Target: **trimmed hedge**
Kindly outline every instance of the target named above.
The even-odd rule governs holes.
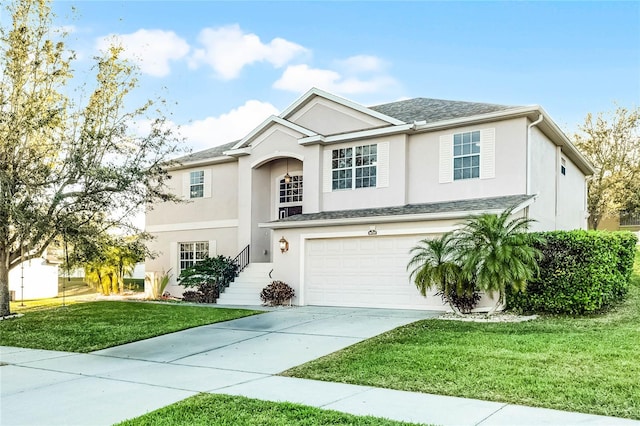
[[[540,272],[538,278],[529,282],[524,293],[516,293],[511,290],[507,292],[508,308],[516,311],[563,314],[585,314],[599,311],[624,298],[628,290],[632,271],[637,241],[636,236],[629,232],[578,231],[555,231],[538,233],[544,241],[535,245],[542,253],[542,257],[539,261]]]

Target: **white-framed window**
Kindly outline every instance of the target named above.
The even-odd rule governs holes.
[[[361,188],[368,187],[376,187],[377,173],[377,144],[373,144],[332,150],[331,168],[332,178],[332,190]]]
[[[205,241],[199,242],[182,242],[178,243],[179,255],[179,266],[180,272],[198,262],[206,258],[209,254],[209,242]]]
[[[204,192],[205,174],[203,170],[199,171],[194,171],[190,172],[189,177],[189,198],[204,198]]]
[[[303,175],[292,175],[290,181],[286,182],[284,178],[279,181],[279,203],[282,204],[301,203],[303,200]]]
[[[478,178],[480,177],[480,131],[470,131],[472,132],[458,133],[453,135],[453,179],[456,180]]]
[[[562,175],[566,175],[566,160],[563,158],[561,158],[561,160],[560,171]]]

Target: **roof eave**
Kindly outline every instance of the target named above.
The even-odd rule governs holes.
[[[412,123],[410,124],[405,124],[388,127],[357,131],[338,135],[328,136],[317,135],[300,139],[298,142],[301,145],[312,145],[317,144],[326,145],[330,144],[381,136],[385,136],[405,133],[416,128],[416,123]]]
[[[486,209],[445,212],[414,214],[391,215],[379,216],[368,216],[348,218],[324,219],[300,221],[280,221],[261,223],[257,224],[259,228],[280,229],[338,226],[365,224],[372,224],[402,222],[412,222],[442,220],[447,220],[464,219],[470,216],[487,213],[500,214],[505,209]],[[534,202],[536,197],[534,196],[516,206],[512,213],[517,213]]]
[[[229,162],[237,161],[237,159],[231,156],[223,155],[224,156],[219,156],[205,159],[185,162],[178,162],[165,168],[168,171],[173,171],[192,168],[224,163]]]

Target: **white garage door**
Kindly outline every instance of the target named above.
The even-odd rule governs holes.
[[[445,309],[439,297],[432,294],[424,298],[409,279],[409,272],[405,269],[411,256],[408,251],[426,236],[410,235],[412,236],[385,236],[325,239],[310,239],[306,241],[305,279],[304,283],[305,305],[419,309]]]

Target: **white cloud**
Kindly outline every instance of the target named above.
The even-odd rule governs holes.
[[[243,105],[217,117],[208,117],[201,120],[196,120],[184,125],[180,126],[178,133],[186,139],[187,146],[191,147],[195,151],[209,148],[243,138],[246,135],[270,116],[278,114],[278,110],[272,104],[255,100],[249,100]]]
[[[274,83],[273,87],[279,89],[299,93],[303,93],[313,86],[331,92],[339,94],[354,94],[373,93],[393,87],[397,85],[396,80],[385,74],[374,75],[367,78],[361,78],[356,75],[346,76],[332,70],[312,68],[305,64],[299,65],[288,66],[279,80]]]
[[[228,80],[238,77],[242,69],[246,66],[258,62],[268,62],[277,68],[284,66],[297,56],[308,51],[304,47],[281,38],[276,38],[267,43],[263,43],[257,35],[243,32],[237,24],[214,29],[208,28],[201,31],[198,39],[204,48],[196,49],[191,61],[191,66],[196,67],[203,63],[211,66],[222,79]]]
[[[152,30],[141,29],[131,34],[113,34],[98,39],[96,43],[97,50],[106,51],[112,44],[121,45],[124,49],[123,56],[139,64],[141,72],[157,77],[163,77],[169,75],[171,71],[170,66],[170,61],[174,61],[185,57],[189,53],[190,48],[187,42],[172,31]]]
[[[337,61],[338,65],[348,73],[373,72],[379,72],[383,71],[387,64],[381,59],[375,56],[367,55],[356,55],[343,60]]]

